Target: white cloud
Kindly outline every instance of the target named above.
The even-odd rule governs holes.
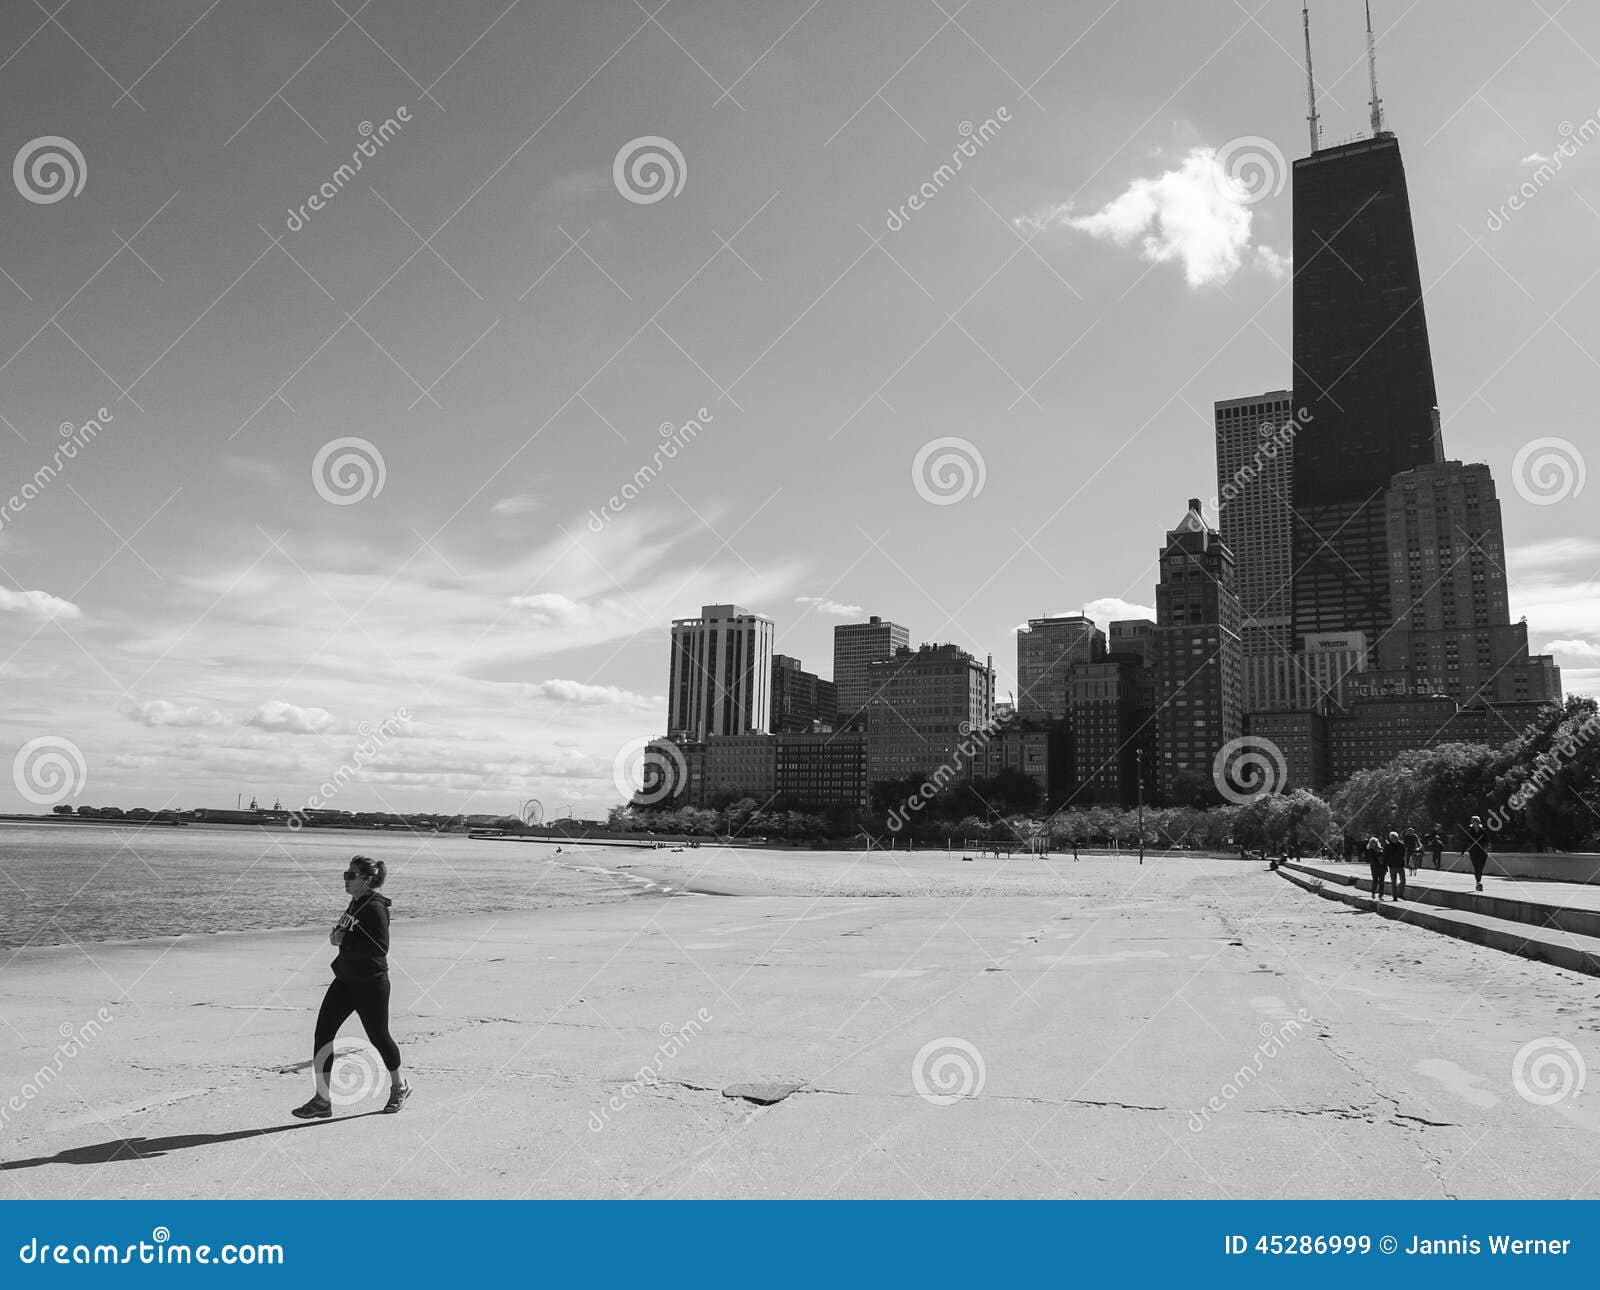
[[[564,679],[550,679],[533,686],[536,696],[558,703],[594,707],[639,708],[653,706],[654,701],[645,696],[614,686],[593,685]]]
[[[1098,623],[1116,620],[1129,620],[1142,619],[1155,620],[1156,612],[1153,607],[1126,601],[1118,597],[1104,597],[1088,602],[1083,612]]]
[[[83,616],[79,607],[71,602],[38,590],[16,591],[0,586],[0,611],[19,614],[32,621],[46,621],[59,618],[78,619]]]
[[[130,705],[122,711],[133,720],[150,727],[193,727],[217,725],[222,723],[224,719],[221,713],[212,709],[203,709],[196,705],[183,706],[164,700],[150,700]]]
[[[1574,658],[1600,661],[1600,647],[1590,641],[1579,639],[1559,639],[1550,641],[1542,648],[1544,653],[1561,655]]]
[[[272,701],[262,705],[245,719],[243,724],[274,733],[313,734],[326,732],[334,726],[335,718],[331,712],[319,707],[303,707],[280,701]]]
[[[818,613],[828,616],[851,618],[861,616],[864,612],[863,607],[839,602],[826,597],[808,596],[796,596],[793,603],[808,605]]]
[[[1179,167],[1152,178],[1136,178],[1124,192],[1096,212],[1076,216],[1070,203],[1017,222],[1037,230],[1063,225],[1123,247],[1138,244],[1142,258],[1151,263],[1182,262],[1190,287],[1226,282],[1247,265],[1281,278],[1288,269],[1289,259],[1264,246],[1252,246],[1253,205],[1257,196],[1240,180],[1231,176],[1214,148],[1192,148]]]
[[[1536,151],[1527,155],[1522,158],[1522,163],[1535,165],[1542,164],[1553,163],[1555,159],[1553,155],[1543,154]]]
[[[531,595],[513,597],[510,602],[513,607],[526,611],[527,615],[543,625],[564,626],[583,621],[590,612],[585,606],[560,593],[538,593]]]
[[[498,516],[513,516],[531,513],[539,509],[541,505],[540,499],[532,495],[524,494],[506,497],[495,502],[491,507],[491,513]]]

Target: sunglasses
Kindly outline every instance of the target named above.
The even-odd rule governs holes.
[[[356,871],[352,870],[347,870],[342,875],[344,880],[347,881],[361,877],[362,875]]]

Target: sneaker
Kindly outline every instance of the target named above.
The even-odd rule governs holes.
[[[332,1118],[332,1108],[331,1103],[317,1096],[313,1097],[301,1106],[294,1108],[290,1113],[295,1117],[302,1120],[323,1119]]]
[[[386,1104],[383,1109],[383,1113],[392,1114],[399,1112],[412,1092],[412,1087],[408,1081],[397,1088],[393,1088]]]

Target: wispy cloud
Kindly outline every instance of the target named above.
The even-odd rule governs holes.
[[[798,596],[794,598],[794,603],[806,605],[822,615],[848,618],[859,617],[864,611],[862,606],[843,603],[826,597],[810,596]]]
[[[562,679],[550,679],[533,686],[534,693],[540,698],[558,703],[589,707],[611,707],[627,709],[638,709],[656,706],[657,702],[637,693],[614,686],[597,685]]]
[[[542,504],[539,498],[530,494],[521,494],[500,499],[491,506],[491,513],[497,516],[515,516],[531,513],[539,509]]]
[[[47,621],[55,619],[78,619],[82,617],[82,611],[76,604],[40,590],[16,590],[0,587],[0,612],[13,613],[31,621]]]
[[[131,719],[148,727],[198,727],[220,725],[224,720],[223,714],[213,709],[205,709],[197,705],[181,705],[165,700],[150,700],[131,704],[122,711]]]

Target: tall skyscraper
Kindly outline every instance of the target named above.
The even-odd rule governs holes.
[[[799,733],[812,731],[820,724],[832,728],[836,718],[835,687],[802,667],[800,659],[776,653],[773,657],[771,696],[771,729],[773,733]]]
[[[898,650],[909,645],[908,628],[873,615],[864,623],[840,624],[834,627],[833,669],[838,719],[842,725],[856,721],[864,711],[872,694],[869,675],[871,665],[889,658]]]
[[[1379,643],[1379,685],[1387,683],[1390,692],[1418,696],[1444,694],[1459,702],[1532,702],[1560,699],[1559,670],[1548,656],[1529,657],[1526,624],[1510,622],[1501,512],[1490,468],[1485,464],[1448,461],[1398,473],[1386,494],[1392,627]]]
[[[1218,531],[1236,559],[1237,590],[1243,615],[1241,633],[1244,663],[1243,700],[1246,711],[1268,706],[1265,683],[1294,652],[1293,618],[1293,457],[1299,431],[1290,391],[1282,390],[1216,402],[1215,408]]]
[[[1235,586],[1234,556],[1215,530],[1205,524],[1198,499],[1190,499],[1188,512],[1168,535],[1160,555],[1156,635],[1158,780],[1168,799],[1211,784],[1214,758],[1220,748],[1242,732],[1241,613]]]
[[[699,618],[674,620],[671,631],[668,733],[673,736],[699,741],[714,736],[767,732],[771,724],[772,620],[736,605],[704,605]]]
[[[1067,716],[1070,706],[1070,673],[1075,665],[1100,661],[1106,654],[1105,636],[1092,620],[1080,614],[1032,619],[1017,632],[1017,716],[1024,720],[1062,720]]]
[[[1293,638],[1324,632],[1361,631],[1375,644],[1391,622],[1385,495],[1394,474],[1443,459],[1434,376],[1407,185],[1398,140],[1384,130],[1373,137],[1315,151],[1293,164],[1293,317],[1294,405],[1307,413],[1294,447]]]
[[[994,672],[991,663],[979,661],[953,644],[929,645],[914,650],[902,646],[891,658],[871,664],[869,681],[872,697],[867,709],[869,775],[872,783],[918,776],[930,776],[944,767],[946,775],[965,775],[969,759],[961,753],[962,742],[981,743],[988,739],[994,704]]]

